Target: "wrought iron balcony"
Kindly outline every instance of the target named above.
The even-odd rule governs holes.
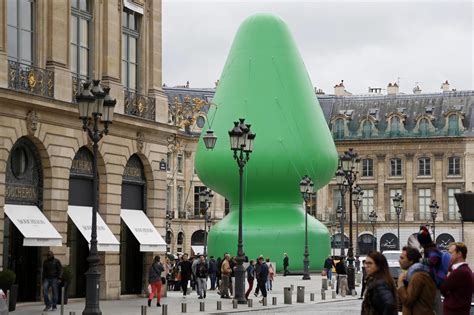
[[[142,118],[151,120],[155,120],[155,109],[156,107],[154,98],[145,96],[137,93],[133,91],[125,89],[124,92],[124,112],[126,115],[135,116]]]
[[[77,94],[81,89],[82,84],[88,80],[90,79],[86,76],[80,75],[76,73],[75,72],[72,76],[72,102],[75,103],[76,103],[76,96]]]
[[[29,93],[54,98],[54,72],[27,64],[23,64],[9,59],[8,64],[8,88]]]

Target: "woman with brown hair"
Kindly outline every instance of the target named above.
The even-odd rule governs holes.
[[[160,261],[160,256],[155,256],[152,265],[150,266],[148,279],[150,287],[151,287],[148,298],[148,306],[150,307],[156,292],[157,300],[157,307],[161,306],[160,303],[161,294],[162,280],[162,273],[164,270],[164,268]]]
[[[396,292],[395,284],[391,276],[386,258],[379,252],[371,250],[365,260],[365,267],[367,275],[366,291],[362,305],[361,315],[398,315]]]

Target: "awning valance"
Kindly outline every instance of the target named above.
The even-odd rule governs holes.
[[[144,10],[143,6],[139,5],[140,4],[135,3],[131,0],[123,0],[123,3],[126,8],[139,14],[143,15],[144,11]]]
[[[140,244],[140,252],[166,252],[167,244],[155,228],[152,223],[146,215],[142,210],[135,210],[121,209],[121,217],[125,223],[132,232]]]
[[[92,216],[92,207],[74,206],[69,205],[68,208],[68,214],[71,219],[84,237],[90,245],[91,234]],[[101,217],[99,213],[97,213],[97,238],[98,242],[97,246],[99,251],[112,252],[119,252],[120,248],[120,244],[110,229],[105,223]]]
[[[4,207],[5,213],[22,234],[24,237],[23,246],[62,246],[62,237],[37,206],[29,205],[22,205],[6,204]]]

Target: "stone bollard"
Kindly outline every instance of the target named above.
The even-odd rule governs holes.
[[[352,289],[351,293],[353,298],[354,297],[358,294],[357,293],[355,289]]]
[[[357,284],[361,284],[361,275],[362,274],[358,273],[356,275],[356,282]]]
[[[305,291],[305,287],[303,286],[297,286],[297,303],[304,303]]]
[[[336,299],[336,291],[333,290],[332,293],[332,299]]]
[[[262,306],[267,306],[267,299],[265,296],[262,300]]]
[[[284,290],[284,304],[292,304],[292,296],[291,287],[285,287]]]
[[[232,300],[233,308],[236,309],[238,308],[238,301],[235,299]]]
[[[321,292],[321,300],[326,300],[326,293],[323,289]],[[311,301],[314,301],[314,293],[313,296],[313,300]]]
[[[315,299],[315,294],[314,293],[310,293],[310,301],[314,301]],[[325,296],[325,291],[324,293],[324,298]]]
[[[141,315],[147,315],[147,306],[143,305],[141,307]]]
[[[346,290],[344,289],[340,289],[341,296],[344,298],[345,296],[346,298]]]
[[[72,311],[68,314],[71,315],[76,315],[76,313]]]
[[[181,311],[182,313],[186,313],[187,311],[187,304],[185,303],[181,303]]]
[[[332,290],[334,290],[335,286],[335,279],[332,279],[331,283],[330,284]]]
[[[272,297],[272,305],[277,305],[277,297]]]
[[[322,290],[328,290],[328,280],[327,278],[323,278],[322,281]]]
[[[291,293],[293,293],[294,289],[294,285],[290,285],[291,289]]]
[[[64,308],[65,292],[64,287],[61,287],[60,292],[61,301],[60,308],[60,315],[64,315]]]
[[[217,301],[217,310],[222,310],[222,301]]]
[[[200,302],[200,311],[203,312],[205,311],[205,302]]]
[[[248,299],[247,303],[248,301],[248,307],[253,307],[253,300],[252,299]]]
[[[166,304],[164,304],[160,307],[162,307],[162,315],[168,315],[168,305]]]

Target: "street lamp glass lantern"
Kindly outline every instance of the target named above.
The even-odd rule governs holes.
[[[242,130],[239,127],[239,122],[234,122],[234,128],[232,129],[228,132],[230,139],[231,150],[235,150],[234,151],[241,149],[240,145],[241,145],[242,138],[243,134]]]
[[[348,153],[347,151],[345,154],[341,156],[342,167],[343,171],[348,172],[351,170],[352,159],[351,158]]]
[[[400,207],[401,205],[401,197],[399,193],[396,193],[394,197],[392,199],[394,208],[396,209]]]
[[[314,182],[310,179],[309,178],[309,183],[308,187],[309,187],[308,191],[310,194],[314,194],[315,190],[314,186]]]
[[[86,119],[91,116],[92,109],[92,105],[95,101],[95,96],[91,93],[90,88],[90,82],[84,82],[82,91],[79,92],[76,96],[76,100],[78,104],[79,117],[82,119]]]
[[[103,111],[104,100],[106,95],[106,93],[102,88],[100,84],[100,80],[93,80],[93,85],[91,91],[91,93],[95,96],[96,100],[96,102],[94,106],[93,107],[93,114],[102,115]]]
[[[207,150],[211,150],[214,149],[217,139],[217,138],[215,135],[213,130],[212,129],[208,129],[210,130],[207,130],[206,135],[203,136],[203,141]]]
[[[304,196],[305,193],[307,193],[308,189],[307,175],[305,175],[302,179],[299,184],[300,189],[300,193]]]
[[[372,225],[376,223],[378,215],[377,217],[377,215],[374,210],[370,212],[369,217],[370,222]]]
[[[110,87],[106,87],[105,86],[104,91],[106,94],[103,103],[103,113],[101,119],[104,122],[111,123],[113,119],[114,111],[116,103],[116,99],[113,99],[109,93],[110,93]]]
[[[437,213],[437,211],[439,208],[439,207],[436,200],[432,200],[432,201],[429,207],[430,207],[430,210],[432,217],[436,217]]]
[[[246,142],[245,146],[244,151],[250,153],[253,151],[254,140],[256,136],[257,135],[253,133],[252,134],[250,130],[246,137]]]
[[[339,167],[335,175],[336,175],[336,181],[338,185],[343,185],[345,180],[345,174],[341,167]]]

